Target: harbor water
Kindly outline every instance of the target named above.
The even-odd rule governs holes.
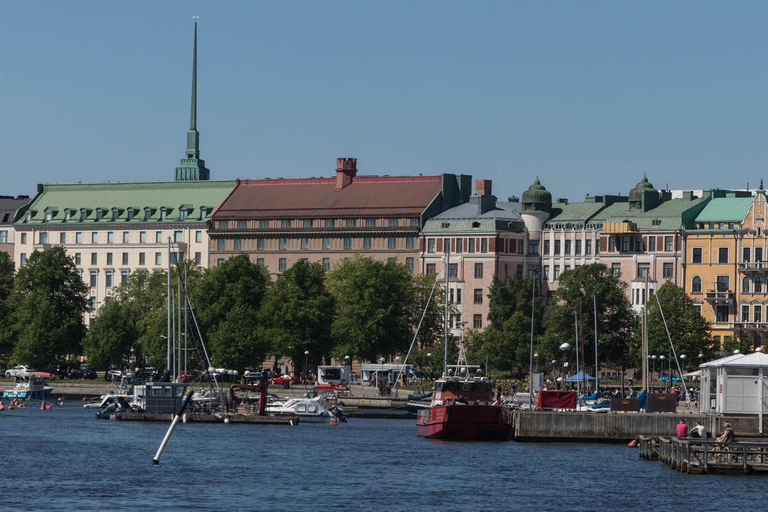
[[[94,411],[72,401],[43,412],[35,401],[27,408],[0,412],[4,458],[2,510],[308,510],[417,510],[422,511],[513,510],[562,511],[576,510],[711,510],[720,503],[729,510],[760,508],[768,496],[763,476],[682,475],[657,462],[640,461],[636,450],[623,445],[495,442],[480,443],[435,441],[417,438],[414,420],[353,419],[341,425],[303,424],[294,427],[221,424],[178,424],[158,467],[150,464],[169,424],[150,422],[118,422],[93,419]]]

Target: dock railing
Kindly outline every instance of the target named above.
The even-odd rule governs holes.
[[[680,472],[690,473],[731,472],[738,472],[749,473],[755,471],[768,472],[768,441],[736,441],[724,443],[711,439],[638,436],[639,457],[648,460],[659,460]]]

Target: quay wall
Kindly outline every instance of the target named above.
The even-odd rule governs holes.
[[[690,427],[700,420],[709,433],[717,423],[717,417],[697,414],[645,413],[606,413],[538,411],[514,411],[510,419],[513,439],[517,441],[566,441],[630,442],[639,435],[660,436],[676,435],[676,425],[684,418]]]

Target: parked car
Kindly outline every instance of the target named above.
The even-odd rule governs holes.
[[[299,380],[296,376],[285,375],[277,377],[270,379],[270,383],[274,385],[280,385],[286,382],[290,382],[291,384],[295,384],[299,382]]]
[[[61,364],[55,365],[50,365],[46,367],[41,371],[51,374],[51,378],[66,378],[68,369],[67,365]]]
[[[96,373],[92,370],[88,369],[84,369],[80,370],[76,370],[71,373],[66,377],[71,380],[77,379],[84,380],[86,379],[91,380],[95,380],[97,377]]]
[[[5,376],[10,377],[25,376],[34,371],[33,369],[28,366],[24,365],[17,365],[12,368],[5,371]]]
[[[107,381],[110,381],[114,379],[117,382],[121,381],[123,377],[123,372],[119,370],[107,370],[105,373],[105,377],[103,378]]]

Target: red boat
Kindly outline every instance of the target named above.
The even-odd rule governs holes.
[[[494,401],[491,383],[486,377],[454,377],[449,375],[436,381],[430,408],[418,411],[417,416],[417,434],[421,437],[440,439],[465,440],[507,440],[509,435],[508,410]]]

